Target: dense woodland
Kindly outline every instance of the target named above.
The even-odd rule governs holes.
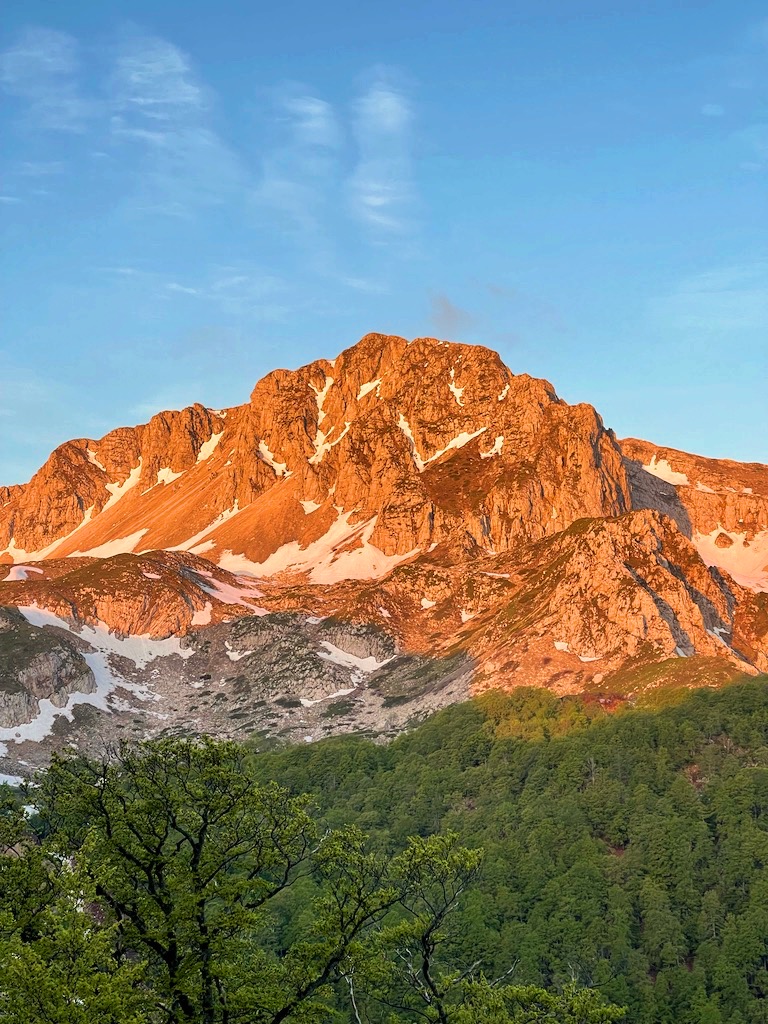
[[[0,1022],[226,1024],[289,1021],[389,1022],[628,1021],[637,1024],[760,1024],[768,1021],[768,692],[764,679],[720,690],[695,691],[663,710],[606,712],[598,705],[533,689],[494,694],[446,710],[388,745],[355,736],[272,750],[224,743],[166,740],[116,752],[106,765],[68,755],[57,759],[32,795],[7,798],[0,826]]]

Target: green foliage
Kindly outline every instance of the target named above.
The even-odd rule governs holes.
[[[144,1024],[146,1019],[141,1010],[142,1001],[134,987],[145,966],[136,958],[127,963],[117,951],[114,928],[98,928],[88,910],[93,893],[80,873],[68,861],[53,857],[30,836],[23,813],[12,799],[0,806],[0,1020],[5,1024],[89,1024],[96,1020],[105,1024]]]
[[[312,793],[324,818],[335,826],[354,819],[370,834],[372,845],[385,852],[399,849],[409,837],[455,832],[466,847],[484,849],[483,870],[464,896],[439,950],[444,966],[460,973],[475,964],[491,978],[504,977],[511,988],[531,986],[562,995],[572,982],[597,990],[607,1002],[625,1006],[631,1024],[691,1024],[768,1021],[768,882],[768,689],[763,679],[723,689],[695,691],[672,707],[607,714],[596,701],[560,700],[538,690],[488,694],[479,700],[450,708],[385,747],[350,738],[253,756],[256,777],[276,779],[292,791]]]
[[[243,750],[233,743],[168,739],[120,749],[102,764],[71,754],[56,757],[35,794],[37,836],[12,798],[4,805],[0,823],[0,1018],[1,1024],[237,1024],[412,1021],[466,1021],[465,1007],[481,1000],[474,970],[458,972],[453,964],[456,935],[450,924],[478,871],[481,852],[460,847],[455,833],[407,839],[399,852],[373,847],[357,826],[323,830],[309,812],[307,797],[291,795],[273,781],[257,782]],[[541,992],[526,1003],[552,1020],[567,1020],[568,997]],[[504,986],[493,990],[492,1000],[506,999]],[[498,1020],[540,1019],[512,1015]]]
[[[11,799],[0,816],[0,1024],[107,1022],[113,1024],[260,1024],[268,1022],[491,1024],[540,1021],[603,1024],[624,1019],[631,1024],[767,1024],[768,1015],[768,688],[760,680],[719,691],[697,691],[675,706],[608,715],[596,701],[558,700],[537,690],[493,695],[446,710],[387,746],[353,736],[258,754],[232,744],[170,740],[123,749],[104,766],[71,755],[55,760],[35,798],[41,815],[29,823]]]

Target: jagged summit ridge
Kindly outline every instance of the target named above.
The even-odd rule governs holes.
[[[630,507],[629,489],[619,446],[590,405],[567,406],[546,381],[510,373],[497,354],[480,346],[370,334],[332,361],[319,360],[293,371],[275,370],[257,383],[247,404],[218,412],[198,406],[153,417],[147,425],[115,430],[99,441],[75,440],[59,447],[28,485],[7,489],[0,518],[1,558],[15,562],[84,554],[103,557],[121,552],[166,548],[189,549],[225,566],[267,573],[287,568],[311,545],[367,549],[362,556],[348,556],[337,572],[354,576],[380,574],[399,559],[465,532],[483,546],[503,552],[517,541],[552,535],[582,516],[621,514]]]

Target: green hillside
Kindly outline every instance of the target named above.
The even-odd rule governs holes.
[[[628,1006],[627,1020],[639,1024],[757,1024],[768,1020],[768,702],[766,677],[720,691],[696,690],[678,704],[655,712],[636,710],[610,715],[575,698],[559,701],[540,689],[492,695],[444,711],[387,747],[353,737],[261,754],[253,759],[258,778],[274,778],[294,791],[312,793],[329,825],[356,822],[382,849],[398,849],[408,836],[455,830],[464,844],[485,849],[483,871],[465,901],[453,940],[456,962],[481,960],[488,977],[509,973],[515,983],[534,983],[558,990],[571,981],[597,988],[609,1001]]]

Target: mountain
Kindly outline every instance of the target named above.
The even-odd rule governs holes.
[[[61,445],[27,484],[0,488],[0,606],[0,740],[8,744],[8,765],[43,756],[51,744],[71,739],[86,746],[117,735],[182,730],[316,737],[330,731],[395,731],[435,708],[493,686],[539,685],[561,693],[589,693],[609,704],[671,685],[718,684],[768,667],[768,466],[702,458],[633,439],[619,441],[590,405],[569,406],[546,381],[511,373],[497,354],[483,347],[370,334],[336,358],[266,375],[242,406],[217,411],[198,406],[154,416],[147,424]]]
[[[534,540],[556,533],[579,517],[616,515],[630,509],[629,489],[619,447],[590,406],[566,406],[547,382],[511,374],[495,353],[479,347],[370,335],[332,361],[320,360],[296,371],[275,370],[256,385],[247,404],[218,412],[197,406],[157,416],[144,426],[116,430],[97,442],[81,439],[60,446],[27,486],[6,489],[0,521],[0,557],[13,561],[85,554],[102,557],[139,548],[191,550],[227,568],[273,574],[297,561],[296,552],[282,548],[298,542],[303,548],[326,537],[336,548],[343,540],[362,537],[362,553],[331,563],[315,551],[297,560],[310,565],[313,582],[377,575],[420,550],[467,533],[477,543],[503,552],[520,540]]]

